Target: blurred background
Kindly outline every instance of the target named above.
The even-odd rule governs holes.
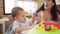
[[[11,12],[12,8],[18,6],[24,8],[25,12],[27,13],[27,17],[30,18],[31,18],[33,13],[36,12],[37,9],[40,8],[43,2],[42,0],[0,0],[0,34],[4,34],[7,30],[9,26],[10,25],[11,25],[14,20],[13,19],[11,16]],[[60,0],[56,0],[57,7],[59,11],[60,14]]]

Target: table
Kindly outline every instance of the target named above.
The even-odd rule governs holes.
[[[0,19],[0,24],[4,25],[3,26],[3,34],[5,33],[5,21],[9,21],[9,19],[5,18],[7,19]]]
[[[60,34],[60,29],[53,30],[49,31],[45,31],[44,28],[40,27],[39,29],[36,29],[36,27],[30,31],[29,34]]]

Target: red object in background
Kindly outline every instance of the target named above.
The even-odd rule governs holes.
[[[59,29],[60,29],[60,24],[59,24],[55,22],[44,22],[45,27],[48,25],[53,25]]]

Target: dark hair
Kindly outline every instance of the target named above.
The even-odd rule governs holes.
[[[52,0],[52,1],[54,4],[54,6],[52,6],[51,11],[52,20],[57,20],[57,8],[55,0]],[[44,11],[45,9],[44,8],[44,4],[40,7],[42,8],[40,8],[35,12],[38,13],[40,11]]]
[[[21,7],[14,7],[12,10],[11,14],[13,18],[17,16],[19,15],[17,14],[21,11],[24,11]],[[19,11],[17,10],[21,10]]]

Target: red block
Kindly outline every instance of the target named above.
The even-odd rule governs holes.
[[[59,29],[60,29],[60,24],[59,24],[56,22],[44,22],[45,27],[47,25],[53,25]]]

